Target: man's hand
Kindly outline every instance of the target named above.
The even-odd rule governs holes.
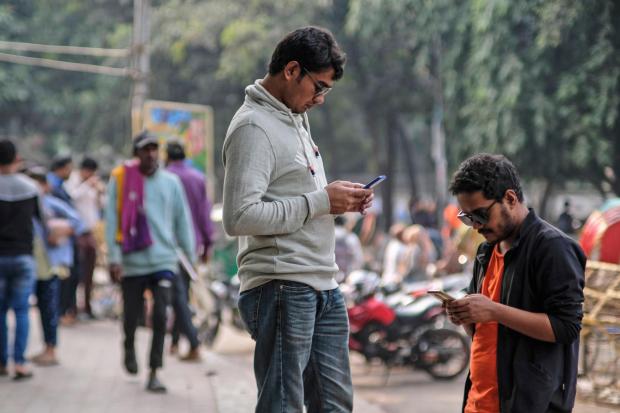
[[[492,321],[497,321],[495,313],[498,304],[482,294],[471,294],[461,299],[448,302],[445,307],[446,307],[448,316],[451,322],[458,325],[477,323],[482,323]]]
[[[121,265],[116,263],[113,263],[109,265],[109,272],[111,280],[115,283],[120,283],[123,273],[122,267]]]
[[[363,189],[363,185],[346,181],[334,181],[326,187],[330,202],[330,214],[341,214],[347,212],[359,212],[364,213],[372,202],[373,196],[372,190],[368,189]]]

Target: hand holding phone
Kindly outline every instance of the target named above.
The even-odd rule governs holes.
[[[449,294],[444,291],[440,290],[428,290],[427,293],[432,295],[436,298],[445,303],[455,300],[456,299]]]
[[[387,176],[385,175],[379,175],[371,181],[364,186],[364,189],[370,189],[377,185],[386,179],[387,179]]]

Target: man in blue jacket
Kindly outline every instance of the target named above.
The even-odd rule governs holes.
[[[460,206],[459,218],[479,232],[486,240],[478,249],[468,296],[447,304],[448,315],[453,322],[464,326],[473,337],[469,376],[466,383],[463,407],[464,412],[571,412],[575,398],[579,337],[582,315],[585,257],[579,246],[569,237],[537,216],[533,210],[526,207],[517,170],[509,160],[500,155],[478,154],[464,161],[454,175],[451,188]]]

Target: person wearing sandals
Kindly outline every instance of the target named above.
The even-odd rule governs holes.
[[[15,330],[12,356],[14,364],[14,380],[22,380],[32,377],[32,372],[26,365],[24,354],[28,343],[29,325],[29,298],[32,293],[35,282],[35,263],[33,255],[33,241],[34,235],[33,218],[42,221],[43,217],[38,188],[31,179],[17,172],[21,163],[15,146],[10,140],[0,140],[0,375],[8,376],[8,339],[7,312],[11,308],[15,315]]]
[[[51,189],[47,181],[45,168],[35,167],[28,170],[28,175],[37,182],[42,193],[42,203],[45,214],[48,219],[45,227],[35,222],[34,254],[37,264],[37,274],[36,291],[37,303],[40,313],[45,347],[42,352],[34,356],[31,360],[39,366],[53,366],[59,364],[56,354],[57,340],[57,332],[59,320],[59,305],[61,280],[70,276],[70,272],[74,262],[74,236],[78,237],[88,230],[80,218],[77,211],[64,201],[50,194]]]

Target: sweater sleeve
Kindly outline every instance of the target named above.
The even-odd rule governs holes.
[[[235,130],[227,139],[223,152],[225,166],[223,222],[226,232],[232,236],[251,235],[255,236],[285,234],[297,231],[309,220],[317,216],[329,213],[329,199],[325,189],[283,199],[265,200],[265,195],[276,170],[276,156],[265,132],[256,125],[245,125]]]
[[[543,308],[549,319],[555,336],[556,342],[561,343],[569,343],[578,338],[581,327],[581,322],[583,315],[583,308],[584,294],[583,296],[585,258],[580,248],[573,242],[561,237],[557,237],[546,242],[541,248],[540,260],[535,273],[540,287],[540,293],[543,298]]]
[[[196,263],[195,240],[195,236],[189,206],[185,192],[179,179],[175,175],[173,178],[175,198],[179,200],[179,202],[175,202],[174,219],[174,224],[175,236],[180,248],[192,263]]]

